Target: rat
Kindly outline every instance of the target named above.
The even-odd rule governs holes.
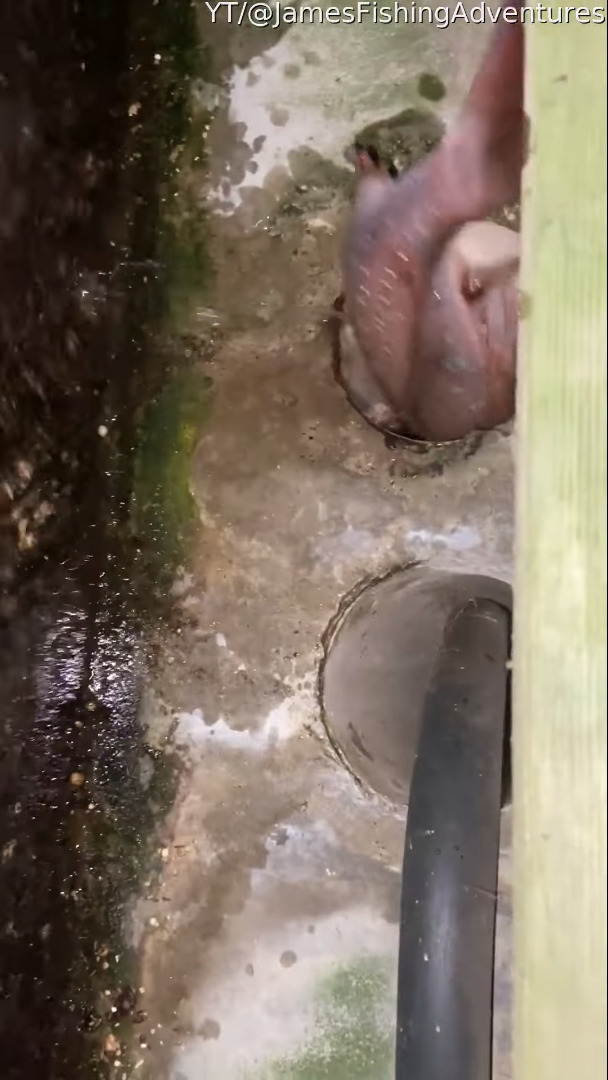
[[[355,146],[353,153],[358,175],[358,189],[344,247],[342,308],[339,330],[339,377],[357,408],[378,427],[429,441],[447,441],[506,422],[514,413],[517,335],[519,243],[517,233],[483,219],[518,199],[525,155],[526,127],[523,105],[523,24],[500,21],[471,86],[460,116],[435,149],[403,175],[382,164],[374,148]]]

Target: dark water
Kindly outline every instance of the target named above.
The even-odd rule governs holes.
[[[141,546],[129,519],[138,410],[150,381],[163,373],[150,371],[147,330],[159,304],[163,287],[156,272],[162,168],[182,116],[185,90],[184,57],[193,25],[188,0],[161,0],[157,4],[119,0],[0,0],[0,686],[0,1067],[4,1080],[63,1080],[106,1073],[98,1046],[117,1019],[137,1011],[137,974],[120,944],[122,907],[144,860],[162,777],[143,747],[136,707],[148,660],[144,647]]]

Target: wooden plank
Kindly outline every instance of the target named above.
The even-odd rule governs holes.
[[[570,17],[569,25],[527,25],[526,94],[531,127],[531,152],[524,178],[522,300],[518,397],[516,604],[514,638],[515,1061],[514,1080],[602,1080],[606,1075],[606,396],[606,257],[606,25],[580,25]]]

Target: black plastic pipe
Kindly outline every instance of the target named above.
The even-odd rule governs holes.
[[[491,1077],[493,972],[503,752],[507,698],[510,612],[488,600],[472,600],[450,619],[424,709],[419,747],[410,790],[402,885],[395,1080],[487,1080]]]

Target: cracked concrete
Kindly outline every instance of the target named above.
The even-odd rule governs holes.
[[[229,73],[227,102],[219,108],[211,133],[214,168],[209,199],[216,278],[209,304],[219,323],[215,350],[202,364],[214,383],[213,409],[192,463],[191,483],[202,521],[193,561],[174,590],[183,621],[166,645],[157,680],[143,710],[151,745],[176,751],[181,761],[179,796],[165,826],[158,872],[132,914],[132,936],[141,951],[146,1020],[135,1049],[137,1075],[175,1080],[341,1080],[390,1080],[393,1053],[399,893],[405,821],[404,808],[362,788],[334,755],[321,720],[317,689],[323,634],[348,591],[399,566],[421,563],[438,570],[485,574],[510,583],[512,570],[512,435],[490,432],[472,456],[447,464],[438,476],[415,469],[400,449],[392,449],[353,412],[332,377],[325,318],[339,289],[339,248],[350,183],[340,154],[361,126],[419,103],[414,88],[420,71],[439,71],[448,91],[441,112],[450,117],[483,45],[485,28],[419,29],[373,26],[290,28],[268,49]],[[509,845],[506,831],[502,846],[496,993],[495,1078],[509,1078]]]

